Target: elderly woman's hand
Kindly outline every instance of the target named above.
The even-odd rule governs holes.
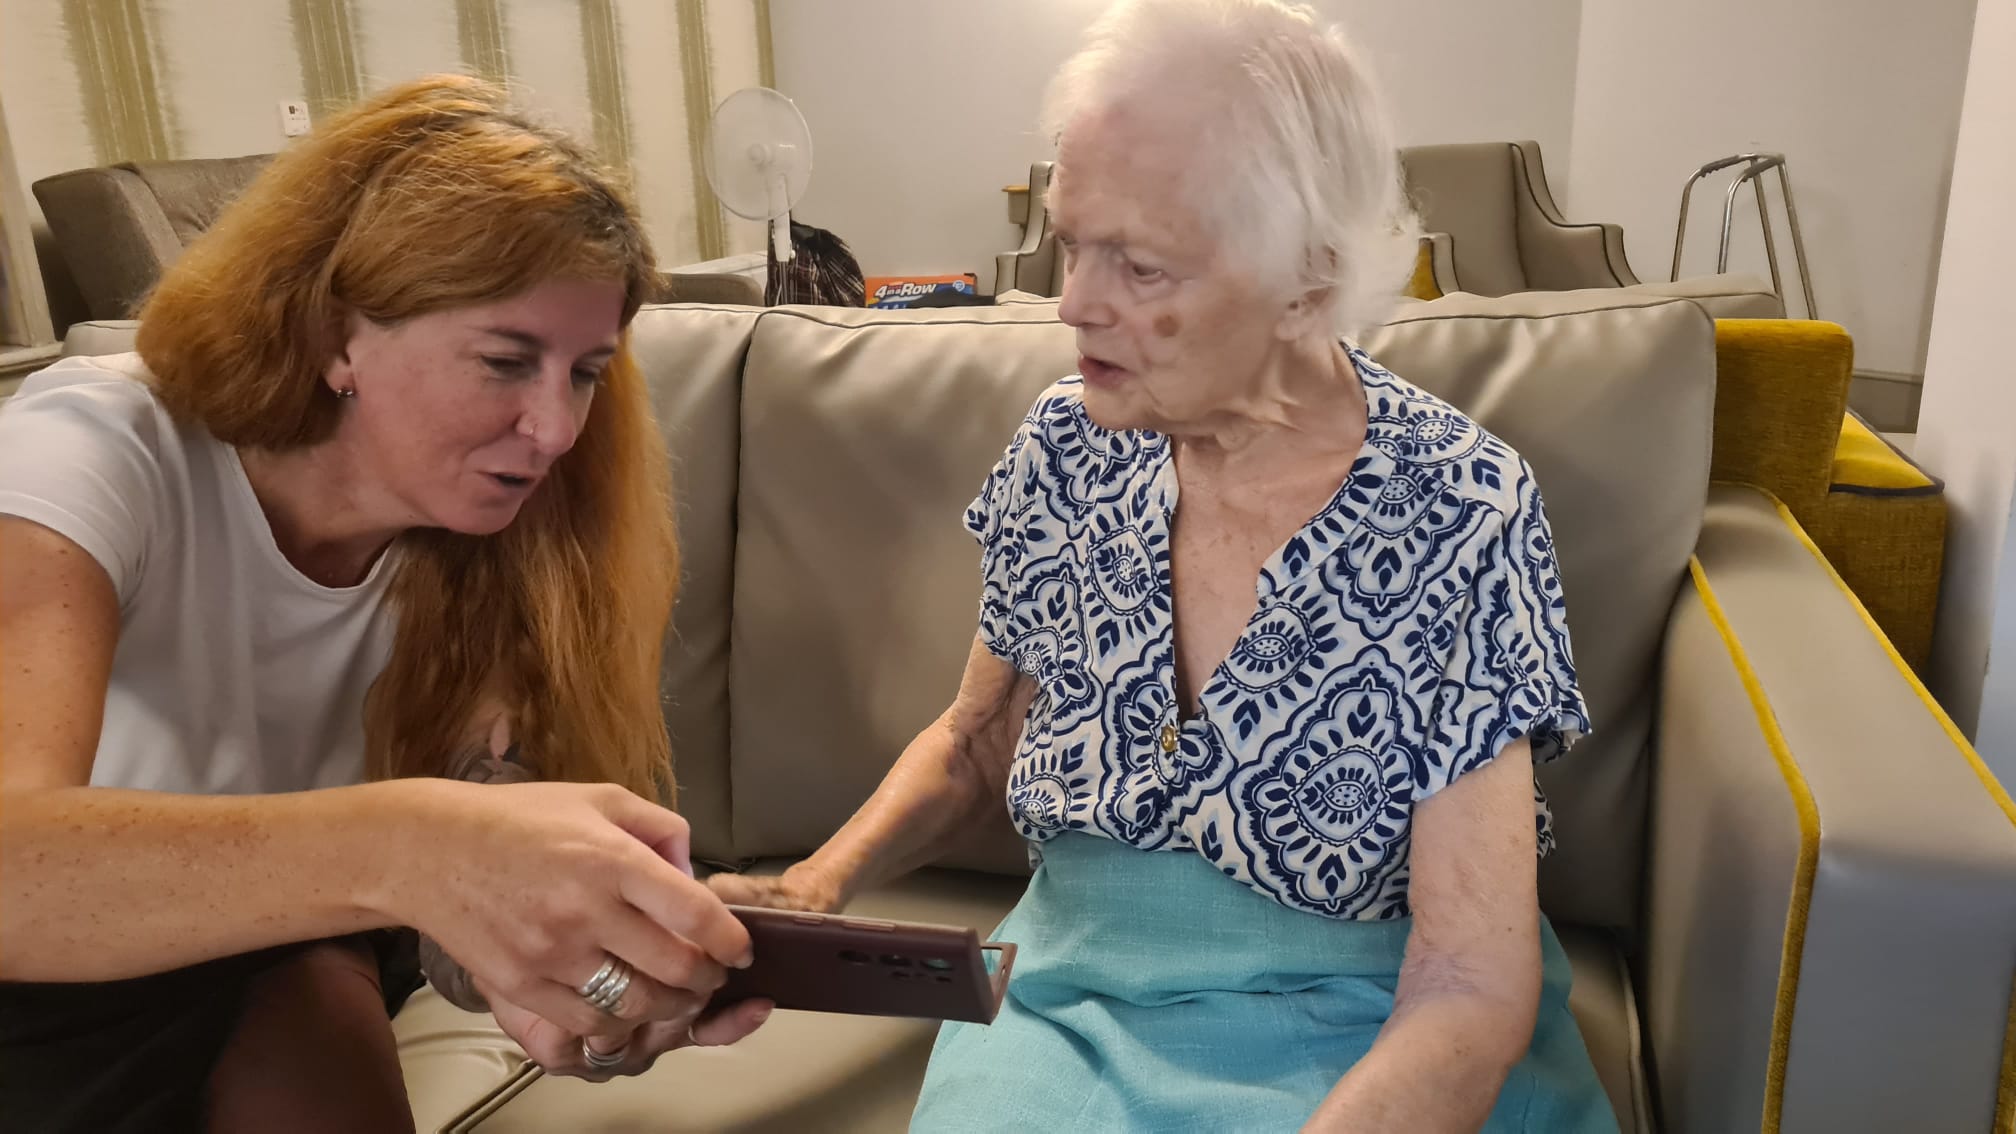
[[[837,912],[843,904],[840,887],[809,862],[800,862],[776,877],[725,873],[710,876],[706,884],[726,904],[823,913]]]
[[[412,833],[382,848],[386,892],[376,904],[400,923],[416,926],[466,969],[480,992],[531,1013],[572,1036],[626,1036],[643,1024],[677,1022],[679,1036],[726,979],[724,967],[748,965],[752,951],[748,933],[711,891],[691,877],[687,825],[677,815],[613,786],[548,783],[478,785],[439,781],[405,781],[420,803],[422,822],[399,825]],[[580,990],[614,960],[631,972],[627,985],[606,1011],[589,1003]]]
[[[679,1019],[644,1023],[625,1035],[584,1037],[497,996],[490,997],[494,1017],[503,1031],[549,1074],[580,1078],[596,1082],[645,1073],[663,1053],[687,1046],[722,1046],[738,1042],[764,1024],[774,1007],[769,1001],[747,1001],[695,1020]],[[605,1059],[620,1052],[620,1061],[604,1067],[590,1062],[583,1045],[590,1046]]]

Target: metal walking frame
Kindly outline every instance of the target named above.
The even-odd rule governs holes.
[[[1733,155],[1704,164],[1689,177],[1683,189],[1676,229],[1671,277],[1677,283],[1686,231],[1692,188],[1704,176],[1739,164],[1746,166],[1728,186],[1722,220],[1717,273],[1727,272],[1732,232],[1734,203],[1742,186],[1747,182],[1753,187],[1773,289],[1783,305],[1785,296],[1761,174],[1775,168],[1778,173],[1808,317],[1817,318],[1804,243],[1783,154],[1762,152]]]

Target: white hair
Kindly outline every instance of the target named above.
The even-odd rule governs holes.
[[[1125,0],[1093,24],[1082,47],[1053,79],[1044,104],[1043,129],[1054,139],[1079,115],[1168,97],[1178,91],[1204,89],[1217,96],[1197,129],[1199,161],[1190,179],[1199,211],[1224,251],[1243,261],[1262,284],[1287,296],[1324,292],[1337,333],[1353,337],[1388,315],[1414,263],[1420,229],[1403,191],[1393,132],[1375,83],[1340,28],[1323,25],[1308,7],[1271,0]]]

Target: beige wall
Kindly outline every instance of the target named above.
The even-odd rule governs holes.
[[[2010,306],[2003,273],[2016,259],[2016,131],[2016,0],[1980,0],[1955,163],[1915,455],[1946,482],[1951,515],[1942,606],[1932,674],[1934,689],[2009,788],[2016,789],[2016,550],[2012,506],[2016,506],[2016,368],[2009,347]]]
[[[1026,181],[1029,163],[1050,157],[1051,146],[1034,131],[1043,87],[1108,0],[1017,0],[1013,3],[921,3],[913,0],[772,0],[777,86],[798,103],[812,129],[818,160],[799,218],[841,234],[869,273],[972,271],[989,287],[994,254],[1009,248],[1019,235],[1007,218],[1001,186]],[[1315,7],[1352,30],[1391,89],[1402,144],[1531,136],[1566,173],[1579,0],[1321,0]]]
[[[1922,374],[1942,221],[1975,0],[1704,0],[1659,4],[1636,0],[1583,0],[1571,165],[1566,167],[1570,215],[1622,223],[1632,264],[1642,278],[1667,278],[1680,189],[1687,175],[1708,160],[1757,149],[1786,153],[1813,269],[1819,314],[1846,326],[1856,339],[1858,370]],[[1712,271],[1726,177],[1697,187],[1684,274]],[[1748,190],[1737,213],[1734,267],[1764,274],[1765,261]],[[1777,231],[1788,293],[1796,296],[1789,236],[1781,217]]]
[[[696,96],[712,100],[758,80],[756,0],[157,0],[8,0],[0,6],[0,94],[24,183],[65,170],[117,160],[221,156],[271,151],[283,145],[277,106],[282,99],[309,98],[320,107],[421,73],[501,70],[529,106],[628,165],[662,262],[676,264],[761,247],[760,227],[711,225],[723,248],[710,248],[692,154],[712,101],[700,101],[697,123],[687,113]],[[686,73],[687,57],[705,61],[704,79]],[[691,50],[688,34],[705,39],[706,51]]]

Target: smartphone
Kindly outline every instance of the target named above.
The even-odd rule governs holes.
[[[1000,1007],[1012,969],[1015,945],[982,941],[970,927],[910,923],[852,916],[730,906],[730,912],[745,924],[753,941],[754,963],[745,970],[729,970],[728,981],[711,999],[709,1010],[761,997],[791,1010],[991,1023]]]

